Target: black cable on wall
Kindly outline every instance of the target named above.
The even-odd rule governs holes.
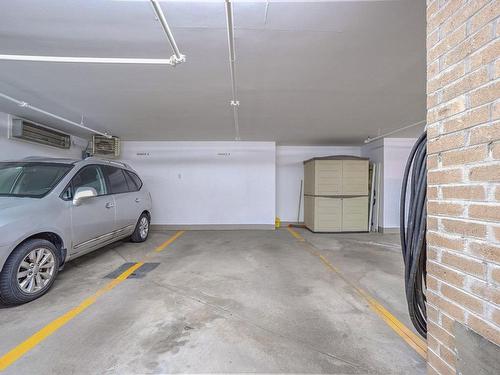
[[[427,142],[426,131],[418,139],[411,151],[405,168],[401,192],[400,213],[400,231],[402,252],[405,268],[404,276],[406,296],[410,318],[416,329],[423,337],[427,337],[427,322],[425,289],[426,265],[426,222],[427,164],[427,155],[426,148]],[[405,211],[408,205],[408,212]]]

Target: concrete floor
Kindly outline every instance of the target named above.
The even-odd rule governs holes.
[[[257,372],[264,373],[397,374],[425,374],[425,361],[377,316],[346,282],[325,267],[318,257],[312,255],[285,229],[274,231],[188,231],[162,252],[151,256],[147,262],[160,264],[141,277],[129,279],[99,298],[97,302],[33,349],[7,369],[8,374],[46,373],[51,374],[90,374],[227,373]],[[0,309],[0,355],[4,354],[50,322],[74,307],[111,280],[104,277],[127,262],[139,261],[175,232],[154,232],[145,244],[119,242],[69,263],[48,295],[27,305]],[[412,327],[407,316],[403,290],[402,263],[396,236],[371,234],[318,235],[299,229],[300,233],[352,281],[367,290],[407,326]]]

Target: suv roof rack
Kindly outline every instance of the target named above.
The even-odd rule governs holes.
[[[106,163],[113,164],[130,169],[132,169],[127,163],[113,160],[97,158],[92,156],[90,157],[85,158],[85,160],[93,160]]]

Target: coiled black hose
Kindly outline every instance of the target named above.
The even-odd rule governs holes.
[[[405,169],[401,191],[400,214],[400,231],[402,252],[405,268],[404,276],[406,296],[410,318],[416,329],[423,337],[427,337],[427,322],[425,288],[426,264],[426,218],[427,168],[426,164],[427,160],[426,144],[427,144],[426,131],[418,139],[411,151]],[[406,216],[407,199],[408,198],[408,212]],[[409,194],[406,193],[409,186]]]

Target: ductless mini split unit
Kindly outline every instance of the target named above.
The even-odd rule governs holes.
[[[117,137],[108,137],[104,136],[94,135],[92,139],[92,155],[101,157],[112,158],[118,157],[120,154],[120,139]]]
[[[20,118],[13,118],[11,128],[11,138],[18,139],[64,149],[69,149],[71,145],[71,139],[70,135],[49,128]]]

